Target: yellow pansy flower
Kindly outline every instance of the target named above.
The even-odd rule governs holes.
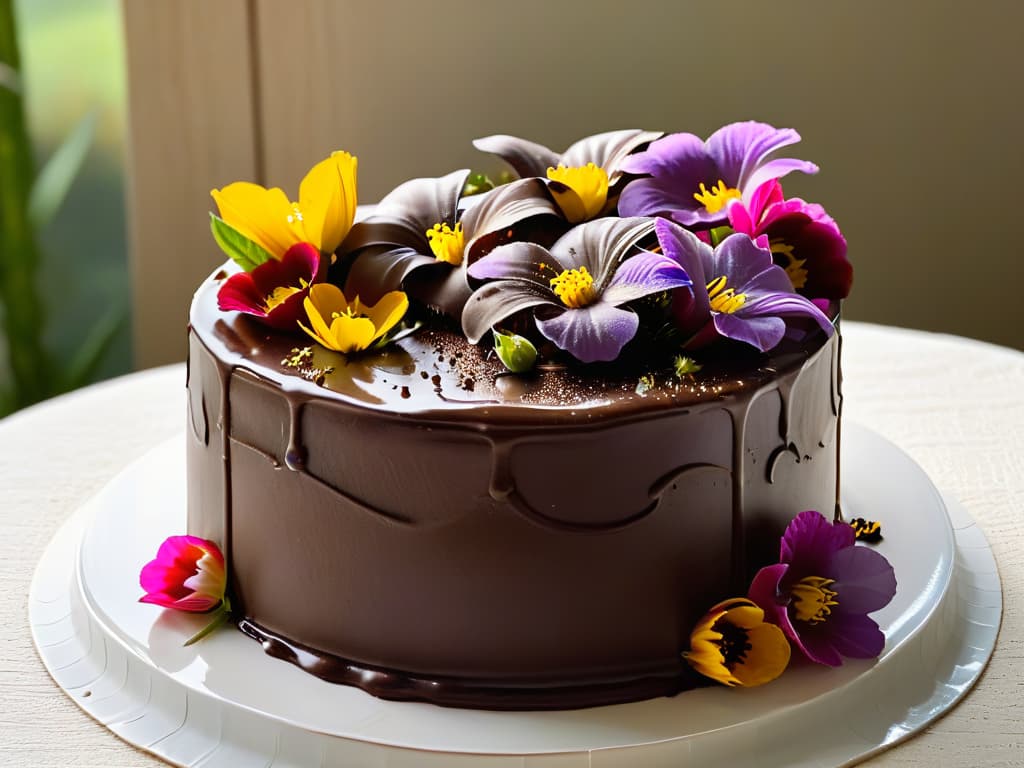
[[[298,202],[292,202],[280,188],[267,189],[251,182],[236,182],[210,192],[223,220],[231,227],[258,244],[279,260],[289,248],[299,242],[310,242],[323,254],[333,253],[353,226],[357,203],[357,158],[346,152],[339,151],[314,166],[301,182]]]
[[[388,333],[404,316],[409,304],[406,294],[400,291],[387,292],[375,305],[366,306],[356,297],[350,302],[336,285],[321,283],[311,287],[304,301],[304,307],[312,329],[299,322],[301,328],[324,347],[346,354],[365,350]]]
[[[725,685],[751,687],[769,682],[779,676],[787,667],[791,653],[791,646],[779,626],[764,622],[764,611],[747,598],[737,598],[723,601],[712,608],[698,623],[691,634],[689,651],[684,655],[689,663],[700,673]]]

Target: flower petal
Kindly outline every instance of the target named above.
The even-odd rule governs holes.
[[[255,241],[276,258],[280,258],[294,243],[305,240],[305,233],[300,221],[294,218],[291,202],[280,188],[266,189],[259,185],[247,182],[234,182],[220,190],[214,189],[211,193],[222,219],[229,225],[251,240]]]
[[[620,264],[643,239],[654,232],[655,219],[644,217],[624,218],[608,217],[587,222],[571,229],[551,247],[551,252],[559,262],[569,268],[586,267],[594,279],[594,286],[599,293],[605,289]]]
[[[485,284],[473,292],[466,304],[461,319],[463,330],[468,340],[474,345],[498,323],[519,311],[541,305],[559,306],[553,299],[553,293],[532,283],[520,280],[498,280]]]
[[[591,162],[607,171],[610,184],[614,184],[622,174],[621,165],[626,158],[639,147],[660,138],[664,133],[646,131],[635,129],[628,129],[602,133],[586,137],[572,144],[557,162],[569,167],[582,167]]]
[[[738,314],[713,313],[713,320],[715,328],[721,336],[749,344],[763,352],[771,349],[778,345],[785,334],[786,328],[785,322],[781,319],[776,317],[748,317]]]
[[[499,186],[466,211],[461,218],[466,242],[465,252],[468,261],[472,263],[500,244],[506,232],[525,220],[538,216],[558,217],[558,210],[547,194],[545,184],[540,179],[526,179]]]
[[[792,172],[797,171],[809,174],[816,174],[819,170],[817,165],[807,161],[785,158],[778,158],[770,161],[762,165],[750,174],[749,178],[741,182],[741,190],[745,195],[748,190],[753,190],[770,180],[781,178]]]
[[[781,541],[780,561],[798,566],[799,571],[795,576],[796,580],[808,575],[835,578],[831,566],[833,556],[840,550],[855,545],[855,533],[849,525],[842,524],[836,525],[816,511],[803,511],[788,524]]]
[[[747,640],[750,646],[742,661],[734,665],[732,671],[743,687],[755,687],[769,682],[780,676],[787,668],[791,655],[791,646],[780,627],[770,623],[761,623],[747,630]]]
[[[800,142],[800,135],[793,129],[778,129],[768,124],[754,121],[745,121],[726,125],[714,132],[707,140],[707,151],[714,160],[728,186],[734,186],[743,189],[749,185],[751,192],[759,184],[749,184],[749,180],[756,169],[761,166],[769,155],[780,148]],[[770,176],[765,179],[778,177]]]
[[[758,246],[748,235],[736,233],[728,236],[714,249],[713,270],[708,276],[708,281],[723,275],[727,277],[727,285],[736,289],[737,293],[750,291],[748,284],[755,276],[774,266],[771,252]],[[790,286],[789,281],[783,272],[784,281],[781,285]]]
[[[415,270],[426,267],[436,267],[440,264],[435,257],[424,254],[410,247],[393,247],[385,245],[379,245],[365,249],[353,258],[345,285],[346,295],[357,296],[366,303],[375,303],[387,292],[403,289],[407,277]]]
[[[744,316],[748,318],[787,317],[806,317],[814,320],[829,337],[835,330],[831,320],[823,313],[819,307],[807,299],[797,294],[772,293],[754,297],[741,310]]]
[[[557,153],[544,146],[528,140],[508,135],[493,135],[473,140],[473,144],[478,150],[496,155],[513,167],[520,178],[537,177],[544,177],[547,168],[557,166],[560,158]]]
[[[395,326],[405,315],[409,305],[408,297],[402,291],[393,291],[386,294],[373,306],[364,307],[363,313],[371,320],[375,328],[373,340],[379,339]]]
[[[559,347],[585,363],[616,360],[623,346],[635,336],[640,319],[631,311],[616,307],[609,303],[600,301],[578,309],[568,309],[549,319],[537,319],[536,323],[541,333]]]
[[[333,152],[330,157],[318,163],[307,173],[300,186],[299,195],[299,205],[304,217],[304,227],[310,241],[323,253],[333,253],[352,228],[357,205],[357,159],[346,152]]]
[[[887,605],[896,593],[897,584],[893,567],[883,555],[865,546],[852,546],[837,551],[832,559],[832,570],[836,583],[833,588],[839,593],[839,610],[843,613],[867,614],[880,609]]]
[[[626,259],[614,274],[609,285],[603,294],[603,300],[616,306],[655,293],[692,285],[692,281],[686,271],[678,262],[667,255],[643,251]]]
[[[549,250],[531,242],[514,242],[497,248],[468,267],[468,275],[475,280],[497,279],[526,281],[550,292],[550,281],[567,269]]]
[[[835,651],[843,656],[851,658],[877,658],[884,649],[885,636],[875,621],[863,614],[842,614],[832,618],[829,639]]]

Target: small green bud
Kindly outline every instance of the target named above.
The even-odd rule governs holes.
[[[679,355],[674,359],[674,368],[676,376],[681,379],[685,376],[699,372],[703,367],[690,357]]]
[[[725,238],[734,233],[734,230],[728,226],[725,225],[713,228],[709,232],[710,241],[713,247],[717,247]]]
[[[496,353],[508,370],[514,373],[524,373],[532,369],[535,364],[538,353],[536,347],[525,337],[515,334],[504,334],[495,330],[493,334]]]
[[[490,190],[496,187],[494,183],[486,174],[478,172],[473,172],[467,178],[463,190],[463,196],[469,196],[479,194]]]

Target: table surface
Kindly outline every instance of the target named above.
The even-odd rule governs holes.
[[[1003,585],[1004,617],[995,652],[979,683],[955,709],[916,737],[866,763],[871,766],[1024,766],[1024,520],[1024,354],[968,339],[848,322],[843,325],[844,418],[866,425],[899,445],[921,465],[940,489],[957,497],[986,532],[995,554]],[[27,621],[27,595],[35,566],[53,533],[70,514],[134,458],[184,428],[184,366],[178,365],[143,372],[102,383],[33,407],[0,421],[0,644],[0,765],[32,767],[71,766],[86,768],[163,765],[159,761],[126,744],[85,715],[52,682],[33,649]],[[879,520],[899,510],[878,510]]]

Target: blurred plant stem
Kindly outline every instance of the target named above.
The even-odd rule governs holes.
[[[33,402],[54,390],[48,357],[42,341],[44,309],[36,283],[40,256],[34,229],[29,217],[28,204],[35,174],[20,84],[20,63],[12,0],[0,0],[0,67],[5,70],[4,85],[0,86],[0,312],[8,346],[13,386],[0,403],[13,410]]]

